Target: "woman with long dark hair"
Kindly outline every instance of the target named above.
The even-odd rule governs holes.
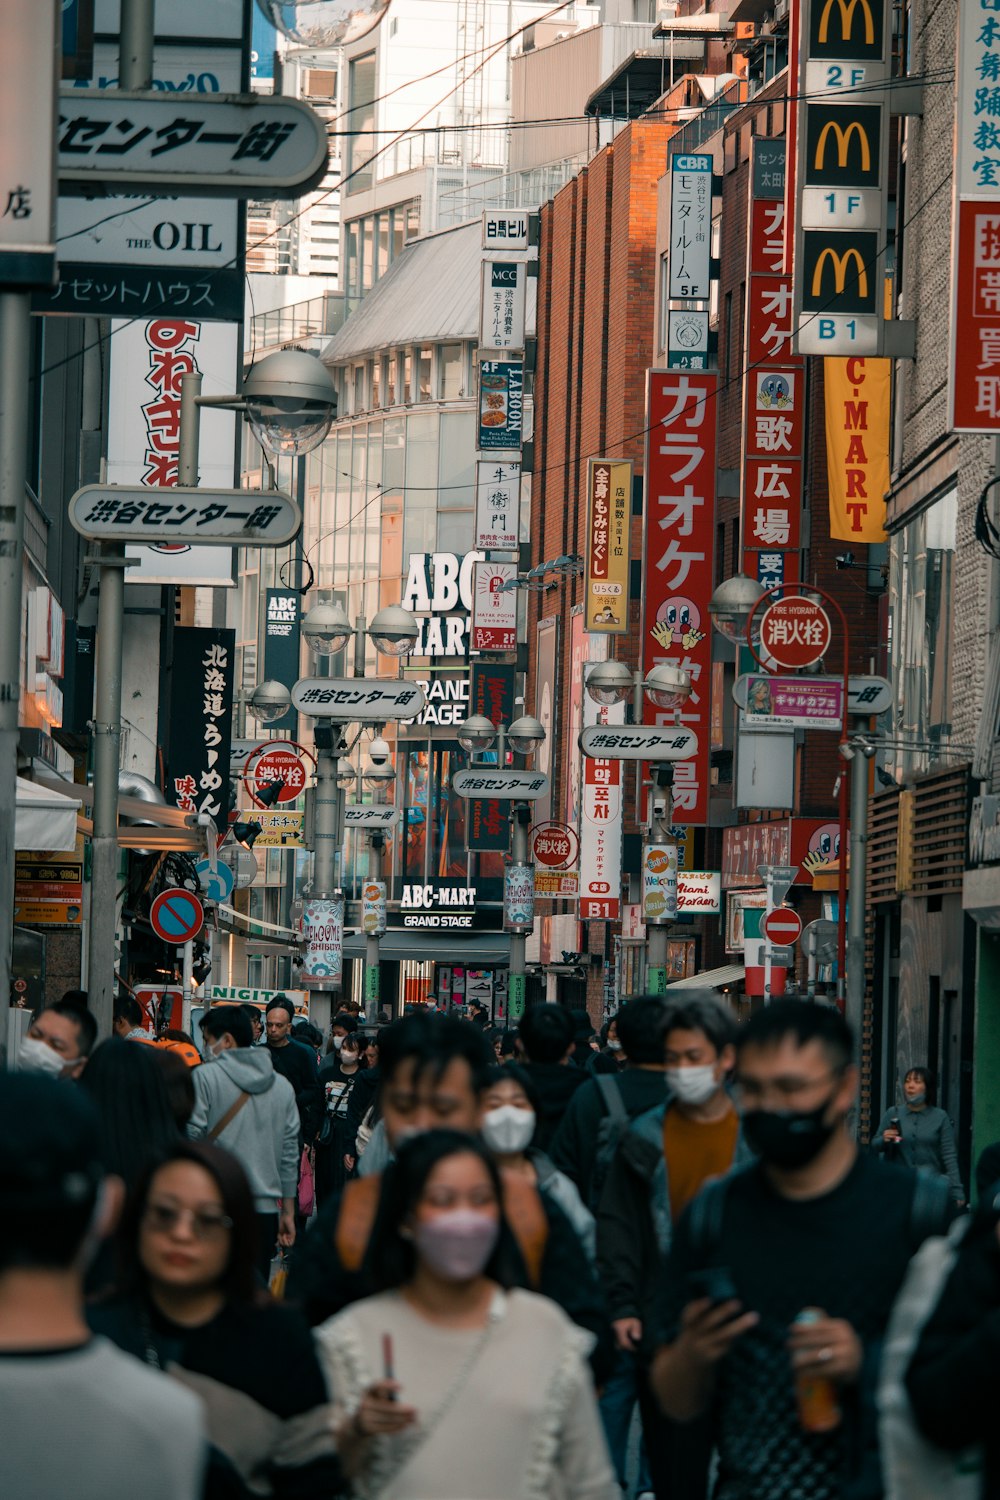
[[[130,1191],[149,1166],[182,1140],[161,1061],[153,1047],[112,1038],[96,1047],[79,1083],[96,1104],[101,1124],[102,1158],[106,1173],[121,1177]]]
[[[516,1288],[503,1254],[501,1188],[497,1167],[479,1141],[454,1131],[429,1131],[405,1141],[386,1176],[371,1248],[371,1265],[380,1293],[354,1304],[319,1328],[316,1335],[334,1401],[339,1451],[360,1500],[411,1500],[417,1496],[448,1500],[613,1500],[620,1495],[610,1467],[586,1360],[590,1339],[549,1300]]]
[[[326,1388],[308,1328],[297,1313],[272,1301],[256,1276],[257,1222],[253,1193],[241,1166],[230,1154],[208,1143],[181,1142],[139,1180],[127,1203],[120,1231],[121,1276],[114,1296],[88,1310],[91,1327],[148,1364],[170,1372],[204,1399],[209,1439],[218,1457],[207,1496],[274,1496],[286,1500],[325,1500],[341,1492],[340,1471],[334,1452]]]

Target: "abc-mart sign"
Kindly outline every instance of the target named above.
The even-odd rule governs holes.
[[[467,658],[473,596],[473,577],[476,562],[484,559],[483,552],[473,551],[462,556],[444,552],[410,554],[407,575],[401,600],[401,605],[418,617],[418,638],[412,654],[413,658]]]

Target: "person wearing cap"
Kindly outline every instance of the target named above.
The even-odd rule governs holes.
[[[0,1494],[23,1500],[46,1500],[71,1495],[77,1500],[133,1500],[140,1474],[143,1500],[200,1500],[207,1452],[199,1400],[169,1377],[145,1367],[89,1331],[83,1312],[83,1281],[90,1255],[114,1227],[124,1193],[120,1179],[105,1176],[100,1160],[99,1122],[91,1101],[80,1090],[64,1088],[53,1078],[14,1074],[0,1079],[0,1238],[0,1409],[3,1413],[3,1440],[0,1444]]]

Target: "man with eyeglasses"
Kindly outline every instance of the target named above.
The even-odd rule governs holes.
[[[277,1243],[288,1249],[295,1243],[295,1212],[299,1165],[299,1116],[292,1084],[276,1073],[268,1048],[254,1048],[251,1023],[241,1005],[212,1006],[202,1017],[203,1064],[192,1072],[196,1100],[188,1127],[189,1137],[215,1141],[238,1158],[247,1175],[254,1194],[259,1230],[258,1267],[266,1278]]]
[[[200,1500],[206,1455],[200,1401],[171,1378],[150,1369],[88,1330],[83,1309],[83,1281],[89,1257],[114,1226],[123,1195],[122,1181],[103,1175],[97,1112],[82,1090],[63,1087],[53,1079],[15,1075],[0,1078],[0,1339],[0,1410],[3,1414],[3,1438],[0,1444],[0,1493],[21,1500],[51,1500],[62,1495],[84,1500],[132,1500],[138,1491],[145,1500]]]
[[[828,1500],[881,1496],[875,1425],[874,1391],[881,1340],[910,1259],[925,1238],[945,1231],[953,1212],[947,1183],[902,1170],[890,1171],[859,1148],[846,1126],[859,1087],[850,1029],[836,1008],[818,1003],[785,1000],[763,1008],[746,1024],[737,1041],[736,1080],[745,1136],[760,1159],[755,1164],[707,1186],[688,1208],[678,1226],[664,1278],[658,1320],[661,1346],[652,1365],[652,1385],[666,1414],[679,1423],[709,1415],[720,1461],[715,1499]],[[806,1394],[822,1398],[822,1413],[805,1402]]]

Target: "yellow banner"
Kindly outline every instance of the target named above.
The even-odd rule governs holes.
[[[632,462],[599,458],[588,460],[588,522],[585,566],[586,588],[585,599],[586,631],[608,635],[627,633],[629,596],[629,548],[631,517]]]
[[[884,498],[889,486],[890,392],[890,359],[854,357],[824,359],[825,403],[831,539],[860,543],[880,543],[886,540]]]

